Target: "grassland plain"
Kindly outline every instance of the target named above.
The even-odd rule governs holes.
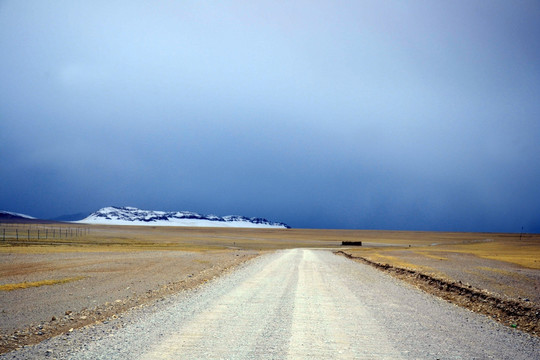
[[[30,228],[25,224],[0,224],[0,236],[6,228],[6,238],[0,244],[0,351],[4,352],[26,344],[35,343],[47,338],[87,324],[103,321],[127,309],[151,303],[169,294],[187,289],[209,280],[263,252],[287,248],[318,248],[341,249],[351,256],[364,258],[375,263],[386,263],[449,280],[462,282],[505,298],[525,299],[534,304],[539,304],[540,238],[536,235],[525,235],[520,241],[519,234],[452,233],[346,230],[202,228],[133,226],[86,226],[77,228],[73,224],[35,224]],[[345,248],[341,246],[342,241],[362,241],[364,246],[360,248]]]

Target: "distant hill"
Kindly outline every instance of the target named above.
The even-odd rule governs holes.
[[[0,210],[0,222],[7,223],[41,223],[46,222],[46,221],[34,218],[34,217],[28,215],[12,212]]]
[[[78,221],[85,218],[89,216],[91,214],[88,212],[82,212],[84,213],[79,213],[73,214],[63,215],[53,218],[52,218],[48,220],[55,221]]]
[[[186,211],[167,212],[163,211],[143,210],[132,207],[105,207],[91,214],[87,217],[81,220],[77,221],[78,223],[97,224],[124,225],[176,226],[224,227],[263,228],[289,228],[289,226],[280,222],[271,222],[263,218],[249,218],[242,216],[232,215],[221,217],[214,215],[202,215],[197,213]]]
[[[12,212],[11,212],[0,210],[0,218],[3,219],[37,219],[28,215]]]

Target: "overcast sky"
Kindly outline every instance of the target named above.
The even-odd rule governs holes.
[[[205,214],[258,216],[287,223],[293,227],[511,232],[540,232],[540,3],[536,1],[156,1],[0,1],[0,208],[43,218],[94,210],[111,205],[158,210],[189,210]]]

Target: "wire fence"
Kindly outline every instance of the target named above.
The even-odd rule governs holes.
[[[75,227],[47,225],[40,224],[38,225],[34,224],[30,225],[24,224],[12,224],[0,223],[0,240],[3,242],[17,241],[50,240],[72,239],[87,236],[90,232],[90,228],[86,227],[76,226]]]

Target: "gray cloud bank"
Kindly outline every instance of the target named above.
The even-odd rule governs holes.
[[[42,217],[92,210],[109,205],[127,205],[156,210],[189,210],[207,214],[261,216],[297,227],[480,231],[540,232],[540,47],[539,2],[381,2],[377,1],[307,2],[138,2],[4,1],[0,3],[0,208]]]

